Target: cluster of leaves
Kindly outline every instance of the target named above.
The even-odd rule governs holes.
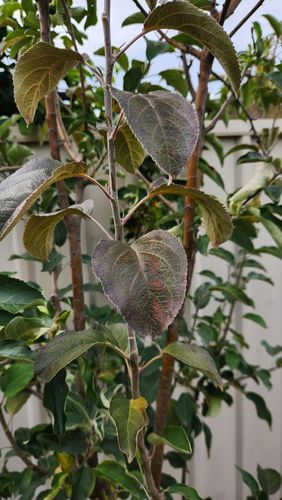
[[[257,415],[271,425],[271,414],[260,394],[248,390],[248,379],[271,389],[271,372],[281,366],[282,346],[271,346],[264,340],[262,344],[275,361],[270,369],[250,364],[243,355],[249,347],[242,332],[234,330],[232,319],[237,302],[254,309],[254,302],[248,294],[248,283],[256,279],[273,285],[259,259],[265,253],[281,258],[282,244],[279,200],[281,193],[280,164],[273,151],[280,137],[274,117],[272,128],[256,136],[256,144],[242,145],[225,153],[212,130],[205,136],[205,147],[214,149],[221,165],[229,154],[245,151],[238,159],[238,166],[251,162],[261,162],[254,177],[229,198],[228,204],[233,217],[233,230],[228,212],[214,197],[186,186],[180,178],[171,183],[159,176],[159,168],[173,179],[181,173],[198,140],[197,116],[185,97],[193,97],[193,89],[180,68],[161,71],[158,85],[145,81],[156,57],[178,50],[166,41],[152,39],[147,35],[152,31],[172,28],[182,30],[172,41],[197,48],[205,44],[223,65],[231,85],[220,88],[218,99],[208,98],[206,118],[212,121],[230,94],[233,99],[222,115],[226,123],[233,116],[252,120],[255,102],[263,116],[271,116],[281,94],[281,64],[274,49],[281,34],[281,26],[273,17],[267,17],[275,32],[271,38],[262,39],[257,22],[253,29],[253,45],[241,58],[247,77],[238,100],[232,95],[238,92],[240,73],[233,46],[220,26],[204,13],[210,2],[160,2],[147,19],[139,12],[124,20],[123,25],[142,24],[146,37],[146,61],[129,60],[124,52],[117,60],[117,72],[123,72],[123,90],[112,88],[115,118],[123,112],[122,125],[115,130],[115,152],[117,163],[129,173],[139,175],[141,180],[119,191],[123,204],[126,243],[103,239],[94,251],[92,266],[106,294],[121,314],[110,306],[97,307],[93,304],[87,308],[88,329],[81,332],[64,331],[72,304],[70,296],[72,285],[59,291],[57,295],[66,308],[58,314],[50,300],[46,300],[37,285],[23,283],[8,274],[0,274],[0,356],[2,360],[0,382],[6,412],[12,416],[35,394],[50,413],[52,423],[17,429],[10,437],[12,448],[6,455],[0,479],[0,491],[3,499],[17,494],[22,500],[35,499],[36,489],[52,477],[52,486],[36,498],[88,498],[101,482],[108,497],[149,498],[139,466],[142,462],[136,438],[145,428],[147,445],[166,444],[170,449],[164,457],[174,468],[187,472],[197,437],[203,432],[209,454],[212,446],[212,436],[205,417],[218,414],[221,403],[232,404],[231,389],[238,388],[255,406]],[[109,167],[105,158],[104,110],[103,90],[92,79],[90,67],[85,68],[87,106],[84,110],[77,63],[85,61],[73,48],[72,37],[59,29],[67,22],[61,2],[51,2],[52,39],[61,38],[66,49],[57,49],[40,41],[39,23],[33,3],[25,0],[21,3],[5,2],[1,8],[1,25],[7,27],[1,45],[11,62],[20,53],[14,76],[16,100],[23,119],[42,128],[43,107],[39,100],[63,78],[68,89],[61,92],[62,138],[70,137],[85,161],[62,164],[52,160],[33,160],[1,183],[1,237],[5,236],[23,215],[33,210],[25,228],[24,241],[27,251],[21,258],[43,261],[43,271],[59,272],[64,257],[57,249],[66,241],[65,215],[78,214],[96,223],[92,200],[74,206],[75,175],[87,183],[98,167],[107,174]],[[204,282],[189,294],[194,308],[192,324],[181,319],[181,333],[178,341],[165,346],[165,330],[181,307],[185,296],[187,261],[181,245],[174,235],[181,236],[184,201],[186,196],[197,202],[195,221],[198,253],[226,261],[227,276],[219,276],[208,269],[200,271]],[[179,398],[172,395],[167,425],[162,435],[155,434],[153,425],[161,362],[165,354],[178,360],[173,387],[184,388]],[[0,126],[1,160],[2,166],[21,165],[31,152],[19,150],[11,156],[11,149],[26,147],[10,143],[11,126],[18,122],[21,133],[28,131],[19,117],[4,117]],[[138,334],[142,397],[130,399],[131,387],[124,368],[130,363],[127,330],[123,317]],[[275,471],[258,467],[258,482],[245,471],[240,472],[255,498],[265,499],[280,488],[280,476]],[[90,0],[86,8],[70,6],[73,33],[78,43],[82,43],[86,36],[82,29],[96,24],[96,1]],[[189,499],[199,499],[197,492],[185,484],[179,485],[173,477],[163,473],[161,487],[168,500],[178,493]],[[203,185],[207,176],[226,193],[220,171],[201,157],[200,164]],[[52,183],[66,180],[71,207],[58,211],[58,195]],[[264,247],[257,246],[258,229],[262,224],[270,234],[276,245]],[[29,466],[19,473],[9,471],[8,460],[16,454]],[[38,54],[46,57],[38,82],[25,79],[35,68]],[[265,329],[265,320],[251,309],[244,317]],[[224,248],[209,248],[209,240],[215,247],[229,239],[238,246],[235,254]],[[85,283],[84,291],[102,292],[101,286]],[[225,44],[226,51],[219,51],[216,36]],[[148,348],[142,336],[156,339]],[[263,192],[268,200],[263,205],[257,196]],[[48,78],[55,66],[56,76],[53,81]],[[208,36],[201,28],[204,19],[207,25]],[[38,89],[36,96],[30,92],[35,83]],[[207,234],[202,234],[200,227],[203,220]],[[34,349],[45,346],[35,358]],[[188,21],[192,14],[196,20],[193,26]],[[157,2],[147,1],[152,10]],[[0,422],[6,426],[3,410]],[[167,86],[178,92],[166,93]],[[102,47],[95,55],[105,55]],[[98,463],[101,454],[107,458]],[[101,173],[100,186],[105,184]],[[89,266],[89,256],[83,259]]]

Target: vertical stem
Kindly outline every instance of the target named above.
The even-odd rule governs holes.
[[[73,298],[74,326],[76,330],[84,330],[85,324],[83,281],[80,236],[80,219],[76,216],[69,216],[65,218],[66,223],[69,243],[71,264],[71,269],[73,288]],[[48,136],[51,155],[54,159],[60,160],[60,156],[59,139],[57,127],[57,93],[54,91],[45,97],[46,118],[48,126]],[[38,9],[41,32],[41,39],[47,43],[51,43],[51,38],[49,16],[49,0],[37,0]],[[64,182],[61,181],[56,184],[58,193],[59,204],[61,208],[65,208],[69,207],[67,190]]]
[[[109,0],[104,0],[104,11],[102,15],[103,28],[106,66],[106,84],[104,88],[105,111],[105,115],[107,127],[107,145],[110,174],[109,185],[111,194],[113,199],[111,203],[115,229],[115,240],[122,240],[122,228],[118,196],[117,179],[117,172],[115,160],[114,143],[114,139],[112,133],[114,128],[113,125],[112,100],[110,89],[112,84],[113,64],[113,59],[111,41],[110,19],[111,1]]]
[[[131,388],[132,398],[136,399],[140,396],[139,381],[139,367],[138,350],[135,333],[129,326],[128,328],[128,336],[130,357],[129,359],[131,384]],[[159,493],[154,481],[150,462],[144,440],[144,434],[142,430],[138,436],[138,447],[141,458],[142,464],[142,468],[144,473],[149,494],[151,498],[155,500],[159,500],[163,499],[163,495]]]
[[[102,17],[104,36],[104,41],[106,65],[106,84],[104,88],[105,110],[107,129],[107,142],[108,158],[110,173],[110,193],[113,198],[111,202],[115,229],[115,240],[122,240],[122,228],[117,187],[117,174],[114,151],[114,134],[112,106],[112,97],[110,91],[110,87],[112,83],[113,64],[114,64],[112,52],[111,41],[110,14],[111,0],[104,0],[104,10]],[[139,361],[138,350],[134,331],[128,326],[128,338],[130,353],[130,357],[129,361],[132,397],[134,399],[138,398],[140,394],[139,383]],[[162,500],[163,496],[158,492],[152,475],[151,466],[144,440],[144,435],[141,430],[138,437],[138,447],[142,462],[142,466],[149,494],[153,500]]]
[[[205,49],[202,53],[200,68],[199,85],[196,94],[195,104],[198,115],[200,131],[198,144],[187,166],[187,187],[197,188],[199,183],[198,174],[198,164],[204,140],[204,117],[206,101],[208,90],[208,84],[213,61],[213,56]],[[154,431],[158,434],[162,434],[166,426],[172,388],[172,380],[174,368],[174,359],[170,356],[164,356],[157,398]],[[183,220],[183,243],[186,253],[188,262],[187,291],[189,291],[193,273],[196,248],[195,249],[194,220],[195,202],[187,197],[185,200],[185,208]],[[152,469],[155,482],[158,488],[161,482],[161,475],[163,460],[163,445],[156,445],[152,461]],[[179,336],[181,320],[184,312],[184,308],[182,308],[173,322],[169,327],[165,345],[177,340]]]

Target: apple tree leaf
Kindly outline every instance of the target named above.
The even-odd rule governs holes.
[[[203,348],[199,346],[181,342],[180,341],[176,341],[169,344],[164,348],[163,353],[168,354],[172,356],[178,360],[202,372],[209,378],[210,378],[214,385],[222,389],[222,382],[214,361],[208,352]]]
[[[171,194],[183,196],[187,197],[197,202],[201,209],[207,234],[212,243],[215,247],[228,240],[232,233],[233,227],[231,218],[223,204],[214,197],[194,188],[187,188],[183,186],[173,184],[161,186],[151,191],[148,196],[149,199],[155,196]]]
[[[121,165],[125,170],[133,174],[143,162],[146,156],[146,153],[143,147],[132,132],[130,128],[127,124],[123,124],[119,129],[115,141],[115,156],[117,163]]]
[[[94,206],[94,202],[89,199],[80,204],[74,205],[70,207],[51,214],[32,215],[26,225],[23,240],[25,246],[28,252],[36,258],[43,260],[47,259],[53,245],[53,237],[56,225],[65,217],[71,215],[78,215],[84,218],[92,219],[91,215],[93,214]]]
[[[146,151],[153,159],[160,168],[173,177],[177,177],[186,165],[188,160],[191,156],[197,144],[199,131],[198,119],[194,106],[189,103],[185,98],[178,94],[166,91],[156,91],[145,94],[135,94],[119,90],[112,88],[111,92],[123,111],[129,126]]]
[[[96,327],[83,331],[66,331],[58,335],[51,341],[47,343],[43,349],[41,349],[37,355],[35,363],[35,373],[46,382],[49,382],[58,372],[72,361],[92,347],[101,344],[111,348],[121,353],[127,344],[127,334],[124,325],[110,325],[107,327],[103,325],[97,325]],[[116,328],[118,330],[116,336]]]
[[[32,123],[38,103],[41,99],[55,89],[58,83],[76,64],[84,62],[83,57],[76,52],[68,49],[57,48],[45,42],[39,42],[27,50],[26,50],[16,63],[13,80],[14,84],[15,100],[20,113],[25,120],[27,124]]]
[[[214,18],[192,4],[188,1],[176,0],[159,6],[150,13],[144,24],[144,29],[145,33],[155,30],[171,29],[180,31],[194,38],[201,43],[206,46],[223,67],[230,81],[235,92],[237,93],[241,82],[241,74],[238,59],[234,47],[230,38],[227,34]]]
[[[186,255],[182,245],[176,237],[163,230],[155,230],[143,236],[130,245],[122,242],[110,240],[101,240],[95,248],[92,259],[93,271],[101,282],[106,296],[117,306],[127,322],[138,335],[153,338],[158,337],[172,321],[182,306],[186,294],[187,262]]]
[[[137,438],[139,433],[149,422],[146,412],[146,409],[148,405],[145,399],[141,397],[134,399],[128,399],[121,394],[115,394],[111,401],[109,410],[117,428],[119,447],[121,451],[127,455],[129,464],[134,458],[136,454],[137,442]]]
[[[50,158],[35,158],[27,163],[0,183],[0,240],[4,238],[18,222],[22,215],[28,211],[29,209],[39,197],[51,184],[67,178],[83,175],[86,170],[86,165],[81,162],[77,163],[73,162],[64,164]]]

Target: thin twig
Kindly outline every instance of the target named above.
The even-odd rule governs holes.
[[[193,101],[194,101],[196,96],[196,92],[193,85],[190,75],[190,68],[191,64],[188,66],[186,54],[182,52],[181,55],[181,59],[183,64],[183,68],[184,74],[187,84],[189,90],[191,94],[192,100]]]
[[[104,11],[102,15],[102,19],[104,36],[105,58],[106,62],[106,85],[104,89],[105,110],[107,130],[107,144],[110,178],[109,186],[112,199],[111,203],[115,229],[115,236],[117,240],[122,240],[122,228],[118,195],[117,178],[117,172],[115,158],[114,142],[111,138],[113,127],[112,96],[111,97],[110,86],[112,85],[113,61],[111,40],[110,19],[110,14],[111,0],[104,0]]]
[[[144,36],[146,32],[145,31],[141,31],[143,32],[138,33],[134,38],[127,43],[123,45],[121,49],[113,55],[113,63],[115,63],[121,56],[123,54],[127,51],[128,48],[132,45],[139,39],[143,36]]]
[[[162,359],[163,354],[161,353],[153,357],[147,362],[143,365],[139,367],[139,373],[141,373],[145,370],[154,362],[160,359]]]
[[[100,188],[110,201],[113,202],[114,198],[113,197],[103,185],[98,182],[100,181],[98,181],[92,177],[86,174],[82,174],[78,177],[81,177],[87,180],[88,182],[93,184]]]
[[[225,0],[225,2],[220,15],[219,23],[222,27],[227,16],[230,5],[232,1],[233,0]]]
[[[235,97],[233,94],[231,94],[228,99],[225,100],[222,105],[218,112],[216,114],[211,121],[205,128],[205,134],[206,134],[212,130],[216,125],[217,123],[224,114],[225,111],[230,104],[230,103],[234,101]]]
[[[85,80],[83,72],[82,64],[80,62],[78,65],[79,76],[80,76],[81,91],[82,107],[84,115],[85,120],[84,121],[84,128],[87,132],[88,128],[88,127],[86,119],[87,109],[87,103],[85,89]],[[61,0],[61,2],[64,12],[66,20],[66,23],[69,33],[70,34],[75,51],[79,53],[77,44],[71,20],[70,11],[69,13],[69,8],[65,0]]]
[[[168,201],[163,195],[158,195],[159,200],[161,200],[164,205],[173,213],[176,213],[177,211],[173,204]],[[136,174],[147,186],[150,186],[150,181],[138,170],[137,169]]]
[[[233,28],[229,34],[229,37],[233,37],[236,32],[245,24],[248,20],[258,9],[264,2],[264,0],[259,0],[257,3],[242,20],[238,23],[236,27]]]
[[[29,459],[24,451],[19,447],[12,434],[7,423],[3,412],[1,408],[2,404],[0,404],[0,422],[2,426],[4,432],[9,442],[19,458],[30,468],[36,472],[42,475],[44,475],[48,474],[48,471],[43,468],[36,465]]]

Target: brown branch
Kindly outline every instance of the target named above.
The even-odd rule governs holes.
[[[196,96],[196,92],[193,85],[190,74],[190,67],[188,66],[186,54],[182,52],[181,54],[181,58],[183,65],[183,70],[184,74],[187,84],[189,90],[192,98],[192,101],[195,101]]]
[[[229,34],[230,37],[233,37],[237,32],[248,20],[258,9],[264,2],[264,0],[259,0],[257,3],[249,12],[233,29]]]
[[[65,218],[68,236],[70,252],[72,281],[73,285],[73,298],[74,326],[76,330],[83,330],[85,326],[85,311],[83,287],[82,265],[81,252],[81,238],[80,233],[81,221],[79,216],[69,216]],[[57,124],[57,95],[55,90],[45,97],[46,116],[48,127],[48,137],[51,156],[55,159],[60,160],[60,153],[59,138]],[[49,19],[49,0],[37,0],[38,9],[41,33],[41,39],[47,43],[51,43],[51,37]],[[56,184],[58,193],[59,204],[62,209],[69,207],[67,190],[64,182],[61,181]]]
[[[113,64],[114,64],[112,52],[110,22],[110,10],[111,4],[110,0],[104,0],[104,11],[102,15],[102,19],[104,36],[105,58],[106,62],[106,84],[104,88],[105,111],[107,130],[107,146],[110,176],[110,183],[109,181],[110,192],[112,199],[111,203],[115,229],[115,236],[117,240],[122,240],[122,228],[118,195],[117,178],[117,172],[115,158],[114,140],[112,139],[113,125],[112,97],[110,91],[110,87],[112,84]]]
[[[25,465],[34,471],[40,474],[40,475],[44,475],[48,474],[48,471],[34,464],[33,463],[28,457],[24,451],[19,447],[12,434],[7,423],[5,418],[4,413],[1,407],[2,402],[0,405],[0,422],[6,437],[19,458],[25,463]]]
[[[223,25],[228,13],[229,8],[232,2],[232,0],[225,0],[225,2],[222,10],[220,16],[219,23],[221,26]]]
[[[203,144],[204,136],[204,116],[208,91],[208,84],[211,72],[214,57],[205,49],[204,49],[200,65],[200,70],[199,83],[196,95],[195,105],[199,120],[200,133],[198,144],[187,166],[187,180],[186,184],[188,188],[197,188],[199,183],[198,172],[198,164]],[[154,428],[155,433],[161,435],[166,425],[172,388],[172,380],[174,368],[174,358],[168,356],[164,356],[157,399]],[[196,249],[195,246],[194,223],[194,212],[195,208],[194,201],[186,197],[185,202],[185,210],[183,220],[183,244],[186,252],[188,263],[187,292],[190,288],[194,265]],[[152,460],[152,468],[155,482],[158,488],[161,482],[161,475],[163,460],[163,445],[158,445],[155,448]],[[180,329],[180,325],[183,315],[184,309],[182,309],[168,329],[166,341],[166,345],[178,339]]]

